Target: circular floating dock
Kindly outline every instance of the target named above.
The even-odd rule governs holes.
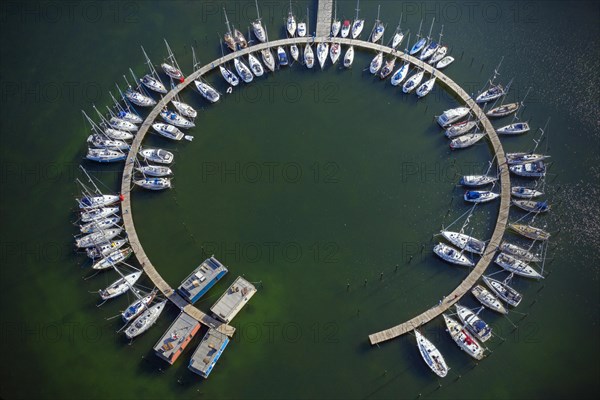
[[[386,46],[361,40],[335,37],[335,42],[360,48],[372,50],[397,57],[418,67],[435,76],[451,93],[460,98],[482,125],[491,143],[500,170],[500,207],[495,227],[485,253],[470,273],[452,292],[445,296],[446,300],[405,322],[385,330],[369,335],[370,344],[374,345],[397,337],[425,324],[440,315],[453,305],[472,288],[492,261],[495,251],[499,246],[507,224],[510,204],[510,178],[502,145],[491,123],[483,111],[469,95],[457,83],[435,68],[414,57]],[[158,289],[178,307],[203,324],[216,329],[230,336],[235,332],[235,328],[214,319],[187,302],[163,279],[147,256],[138,238],[133,219],[130,194],[134,169],[134,162],[146,134],[162,109],[182,90],[196,79],[223,64],[244,55],[267,48],[295,44],[302,44],[334,41],[328,36],[291,38],[262,43],[223,56],[204,66],[185,78],[185,80],[170,91],[158,102],[141,125],[132,143],[124,168],[121,185],[121,192],[125,197],[122,206],[124,227],[135,254],[143,269]],[[328,32],[329,25],[324,29],[324,21],[330,21],[330,18],[318,18],[317,33]],[[325,3],[331,1],[319,1],[319,11]]]

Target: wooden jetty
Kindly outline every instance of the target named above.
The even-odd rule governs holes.
[[[317,18],[317,37],[298,37],[272,41],[251,46],[219,58],[207,64],[188,76],[160,100],[142,124],[133,141],[126,161],[121,184],[121,192],[125,197],[122,205],[124,226],[137,258],[146,273],[159,290],[178,307],[203,324],[232,337],[235,328],[216,320],[185,301],[160,275],[145,253],[135,230],[131,205],[131,191],[134,162],[143,140],[150,127],[161,111],[177,94],[196,79],[221,65],[234,59],[265,48],[324,41],[331,41],[330,32],[332,0],[320,0]],[[416,328],[432,320],[448,309],[464,295],[476,283],[492,260],[495,250],[499,245],[506,227],[510,204],[510,178],[502,145],[492,125],[481,109],[469,95],[456,83],[440,71],[414,57],[386,46],[361,40],[336,37],[336,42],[395,56],[423,69],[430,74],[435,72],[438,82],[442,84],[472,110],[473,115],[481,122],[492,146],[500,171],[501,196],[499,213],[494,231],[487,247],[490,251],[484,254],[475,267],[460,285],[445,297],[446,301],[433,307],[405,322],[385,330],[369,335],[369,340],[372,345],[395,338]]]

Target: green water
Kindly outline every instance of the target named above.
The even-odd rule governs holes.
[[[174,287],[206,256],[214,253],[231,271],[197,306],[206,311],[238,274],[257,284],[259,291],[233,322],[238,331],[206,382],[185,368],[201,334],[172,367],[153,356],[152,347],[178,313],[171,305],[153,328],[130,345],[118,331],[120,320],[108,320],[132,301],[121,297],[98,308],[96,291],[116,279],[110,271],[89,279],[89,261],[72,252],[75,182],[85,149],[85,128],[79,110],[109,104],[109,92],[131,66],[139,77],[144,70],[140,43],[156,65],[166,56],[162,38],[168,39],[184,72],[191,72],[191,44],[203,63],[220,56],[217,35],[225,30],[219,8],[225,3],[232,23],[243,28],[256,16],[253,2],[175,2],[2,3],[0,16],[3,45],[0,49],[2,114],[0,121],[1,159],[1,331],[3,344],[0,395],[5,398],[412,398],[516,398],[589,397],[598,392],[598,286],[599,188],[598,81],[599,53],[598,4],[582,2],[380,3],[389,33],[404,12],[403,28],[416,32],[422,17],[424,34],[435,15],[435,35],[444,23],[444,39],[457,61],[445,71],[471,94],[483,86],[503,54],[501,81],[515,80],[508,100],[519,101],[532,86],[523,117],[537,130],[552,116],[547,139],[539,146],[553,155],[547,191],[554,213],[536,220],[553,232],[547,279],[540,283],[517,279],[513,284],[526,298],[509,318],[520,327],[515,332],[509,320],[486,310],[481,314],[500,336],[487,345],[494,353],[477,365],[454,345],[439,318],[427,325],[425,332],[443,353],[452,370],[441,386],[420,358],[410,334],[375,348],[368,344],[368,335],[406,320],[437,303],[467,275],[467,269],[449,266],[432,256],[433,234],[468,210],[455,186],[458,174],[484,172],[491,150],[484,142],[466,151],[452,153],[432,117],[457,103],[439,87],[420,102],[363,71],[374,54],[358,51],[351,71],[334,68],[308,70],[298,63],[239,88],[212,106],[189,87],[182,98],[200,110],[193,142],[173,144],[151,134],[144,144],[175,150],[174,189],[164,193],[133,192],[134,220],[144,248],[165,279]],[[288,2],[260,2],[270,38],[281,38]],[[480,206],[470,221],[474,236],[490,237],[497,212],[497,203]],[[101,166],[83,162],[106,190],[118,190],[121,165]],[[534,132],[518,138],[502,138],[507,151],[530,149]],[[378,1],[362,1],[360,15],[366,19],[365,38],[376,16]],[[315,29],[316,1],[293,2],[298,17],[310,7],[310,32]],[[354,1],[339,2],[338,16],[354,17]],[[216,72],[205,78],[224,94],[227,86]],[[461,303],[475,308],[477,302],[468,295]],[[511,221],[524,215],[512,210]]]

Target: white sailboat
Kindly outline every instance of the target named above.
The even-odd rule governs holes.
[[[332,62],[332,64],[335,64],[338,60],[340,56],[341,52],[341,46],[338,42],[333,42],[330,48],[330,58]]]
[[[395,49],[401,44],[405,36],[405,35],[401,30],[402,13],[400,19],[400,20],[393,37],[392,40],[392,48]]]
[[[418,33],[417,34],[417,41],[412,47],[409,53],[410,55],[414,55],[422,50],[426,43],[426,38],[420,36],[422,27],[423,20],[421,20]]]
[[[117,203],[121,200],[118,195],[106,195],[100,194],[98,195],[87,195],[83,197],[76,200],[80,209],[85,210],[93,210],[93,209],[106,207]]]
[[[515,197],[519,198],[530,199],[538,197],[543,195],[544,193],[535,189],[522,186],[514,186],[512,187],[511,188],[511,194]]]
[[[428,80],[421,84],[417,89],[416,93],[419,98],[421,98],[425,96],[430,93],[434,86],[437,78],[433,74],[432,77]]]
[[[499,179],[495,176],[483,175],[466,175],[461,177],[459,184],[463,186],[474,187],[479,187],[487,185],[497,181]]]
[[[127,154],[117,150],[113,150],[98,148],[88,148],[88,152],[86,154],[86,159],[97,162],[103,163],[118,162],[123,161],[127,158]]]
[[[515,274],[521,276],[529,278],[538,279],[543,279],[542,275],[525,262],[506,253],[502,252],[495,258],[495,263],[507,271]]]
[[[287,31],[290,37],[294,37],[296,32],[297,26],[296,20],[294,14],[293,16],[291,0],[290,1],[290,5],[286,25]]]
[[[257,13],[257,19],[251,22],[252,26],[255,37],[261,42],[264,43],[266,40],[266,35],[265,30],[262,24],[259,11],[258,2],[257,0],[255,1]]]
[[[140,297],[128,306],[121,314],[123,321],[127,323],[138,316],[142,312],[151,304],[155,297],[157,293],[156,289],[155,289],[145,296]],[[139,296],[137,289],[133,291]]]
[[[508,310],[504,307],[503,303],[490,292],[481,285],[476,285],[472,290],[471,288],[471,293],[486,307],[492,310],[502,314],[507,314]]]
[[[414,74],[404,83],[403,88],[402,87],[403,92],[407,94],[412,92],[421,82],[423,78],[424,74],[424,70],[420,69]]]
[[[161,64],[162,69],[165,73],[176,81],[183,82],[184,76],[166,39],[163,39],[167,48],[168,54],[166,61]]]
[[[442,378],[446,376],[449,369],[446,363],[444,358],[439,350],[426,338],[416,329],[414,331],[419,351],[424,361],[435,374]]]
[[[434,253],[444,260],[450,263],[470,267],[474,266],[474,263],[460,251],[454,248],[443,243],[438,243],[433,249]]]
[[[91,221],[80,226],[80,233],[87,234],[100,231],[102,230],[109,229],[118,225],[121,220],[121,217],[117,215],[107,217]]]
[[[379,51],[372,60],[369,67],[370,73],[375,74],[377,74],[381,68],[383,61],[383,53]]]
[[[125,97],[132,103],[138,106],[145,107],[152,107],[156,105],[156,101],[150,97],[141,84],[138,84],[137,88],[134,89],[129,83],[126,77],[123,76],[128,86],[127,90],[125,92]],[[131,69],[129,69],[132,76],[135,82],[139,82]],[[122,127],[117,129],[123,129]]]
[[[434,65],[445,57],[448,51],[448,47],[442,44],[443,31],[444,25],[442,25],[438,42],[438,45],[428,61],[429,65]]]
[[[149,89],[161,94],[166,94],[167,90],[160,78],[142,45],[141,48],[144,55],[146,64],[147,64],[149,69],[149,73],[145,75],[141,78],[140,82]]]
[[[102,300],[107,300],[121,295],[128,291],[137,281],[141,277],[142,273],[141,271],[136,271],[136,272],[123,276],[104,289],[99,291]],[[116,271],[120,273],[115,267]]]
[[[249,61],[248,59],[250,68],[256,77],[261,77],[264,73],[264,69],[262,65],[256,57],[251,53],[248,55]]]
[[[88,248],[96,246],[97,244],[109,241],[114,238],[122,232],[122,228],[118,227],[114,228],[102,230],[86,235],[76,239],[75,243],[78,248]]]
[[[278,61],[280,66],[286,66],[289,64],[289,60],[288,59],[287,54],[283,46],[278,46],[277,49],[277,55]]]
[[[440,234],[447,240],[455,246],[462,250],[477,254],[483,254],[485,247],[485,242],[465,234],[459,232],[455,232],[444,230]]]
[[[238,74],[245,83],[250,83],[253,79],[253,75],[251,71],[248,67],[244,62],[237,58],[235,58],[234,61],[234,66]]]
[[[478,360],[484,359],[484,350],[475,338],[456,321],[445,314],[443,316],[448,332],[457,345],[470,356]]]
[[[445,132],[445,136],[450,139],[454,138],[461,135],[465,134],[473,130],[477,125],[477,121],[471,120],[464,121],[453,124],[447,128]]]
[[[343,21],[340,33],[341,37],[344,38],[348,37],[349,34],[351,29],[351,21],[346,19],[346,20]]]
[[[334,8],[334,15],[331,27],[331,37],[335,37],[339,34],[341,26],[341,22],[337,17],[337,3],[336,1]]]
[[[327,55],[329,47],[328,43],[324,42],[320,42],[317,46],[317,58],[319,62],[321,68],[322,70],[324,66],[327,58]]]
[[[482,278],[485,284],[501,299],[508,304],[514,307],[518,306],[522,299],[522,295],[512,287],[508,285],[507,281],[512,277],[512,273],[504,282],[502,282],[486,276],[483,276]]]
[[[454,57],[450,56],[446,56],[440,60],[436,65],[436,68],[441,70],[445,68],[455,61]]]
[[[165,109],[160,112],[160,115],[163,120],[169,124],[173,125],[180,128],[189,129],[195,127],[195,123],[187,119],[175,112],[165,108]]]
[[[92,269],[97,270],[102,270],[110,268],[120,264],[126,260],[132,255],[133,251],[129,246],[127,248],[116,250],[111,253],[102,259],[98,261],[92,265]]]
[[[127,338],[132,339],[140,335],[148,330],[151,326],[155,324],[158,318],[166,306],[167,300],[164,300],[152,306],[151,306],[141,313],[125,331]]]
[[[347,50],[344,57],[344,62],[343,60],[344,67],[348,68],[352,66],[354,59],[354,47],[352,46],[350,46]]]
[[[153,177],[151,178],[146,178],[135,180],[134,178],[133,183],[136,185],[148,190],[152,190],[155,191],[169,189],[171,188],[171,178],[165,178]]]
[[[119,207],[102,207],[100,208],[92,209],[88,211],[81,212],[79,220],[83,223],[86,223],[103,219],[111,216],[119,212]]]
[[[469,147],[473,145],[485,137],[487,133],[479,132],[475,132],[471,133],[468,133],[464,135],[454,138],[450,143],[450,148],[454,150],[455,149],[461,149]]]
[[[371,38],[371,42],[375,43],[381,39],[383,35],[385,30],[385,26],[384,25],[379,18],[380,14],[380,5],[378,5],[378,11],[377,18],[374,25],[372,32]]]
[[[115,84],[123,101],[123,106],[118,102],[110,91],[109,92],[110,96],[114,103],[114,106],[116,110],[116,115],[119,119],[135,124],[139,124],[143,122],[143,120],[135,110],[131,107],[130,107],[125,98],[118,85]]]
[[[126,239],[118,239],[99,243],[92,247],[86,248],[86,253],[89,258],[94,259],[104,257],[119,249],[129,241]]]
[[[497,193],[489,191],[475,190],[470,190],[465,192],[464,196],[464,200],[468,202],[477,203],[483,203],[491,201],[501,196]]]
[[[308,42],[305,46],[304,53],[303,55],[305,64],[307,68],[312,69],[314,65],[314,53],[310,44]]]
[[[172,170],[168,167],[164,166],[152,165],[149,164],[144,166],[138,166],[134,169],[141,173],[145,176],[156,177],[162,177],[169,176],[173,174]]]
[[[432,56],[439,46],[439,44],[433,40],[431,38],[432,30],[435,20],[435,18],[433,18],[429,33],[427,37],[427,43],[423,50],[422,51],[419,57],[419,59],[423,61],[427,59]]]
[[[356,16],[355,19],[352,24],[351,30],[352,38],[355,39],[359,37],[364,27],[364,21],[363,19],[359,19],[359,1],[361,0],[357,0]]]

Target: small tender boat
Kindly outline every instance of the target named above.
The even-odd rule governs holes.
[[[551,235],[547,232],[541,229],[529,225],[525,225],[512,223],[508,225],[512,229],[523,236],[533,240],[540,240],[544,241],[549,239]]]
[[[168,167],[164,166],[150,165],[142,166],[134,168],[138,171],[141,172],[144,176],[159,177],[169,176],[173,174],[172,170]]]
[[[119,207],[103,207],[101,208],[92,209],[90,210],[81,212],[80,217],[80,221],[84,223],[92,222],[93,221],[97,221],[111,216],[119,212]]]
[[[485,284],[502,300],[508,304],[514,307],[518,306],[522,299],[522,295],[512,287],[505,283],[486,276],[483,276],[482,278]]]
[[[254,75],[258,77],[263,75],[264,73],[264,69],[262,65],[259,61],[254,55],[250,53],[248,56],[249,60],[249,65]]]
[[[543,279],[543,276],[540,274],[528,264],[523,261],[504,253],[499,253],[495,260],[495,263],[507,271],[515,274],[521,276],[529,278],[538,279]]]
[[[137,317],[130,326],[126,329],[125,333],[127,338],[131,339],[138,336],[146,331],[155,323],[167,304],[167,299],[148,308]]]
[[[92,134],[87,139],[87,143],[94,147],[102,149],[115,150],[127,150],[131,147],[127,142],[120,140],[108,139],[110,138],[96,134]]]
[[[340,33],[342,38],[346,38],[347,37],[349,33],[351,28],[351,24],[350,20],[344,20],[341,28],[341,32]]]
[[[266,48],[261,50],[261,57],[266,67],[272,72],[274,72],[275,68],[275,60],[270,48]]]
[[[467,308],[457,303],[456,302],[455,307],[459,318],[466,328],[478,339],[482,342],[484,342],[491,338],[492,334],[492,330],[487,323],[480,318],[477,315]]]
[[[521,200],[517,200],[513,199],[512,202],[514,205],[528,212],[540,213],[544,213],[550,211],[551,207],[548,205],[547,201],[543,201]]]
[[[511,135],[516,135],[525,133],[529,131],[530,129],[528,122],[521,122],[517,123],[513,123],[503,127],[497,129],[496,131],[498,134]]]
[[[130,132],[111,128],[106,128],[105,130],[104,128],[104,133],[108,138],[116,140],[129,140],[133,139],[134,135]]]
[[[100,231],[102,230],[111,228],[115,226],[121,221],[121,216],[115,215],[92,221],[80,226],[80,233],[87,234]]]
[[[503,314],[507,314],[508,312],[501,301],[497,298],[490,292],[481,285],[476,285],[472,290],[471,288],[471,293],[476,297],[478,301],[486,307],[499,313]]]
[[[383,62],[383,54],[384,53],[380,52],[376,54],[376,55],[372,60],[369,68],[371,73],[373,74],[377,74],[381,67]]]
[[[414,330],[419,351],[424,361],[435,374],[442,378],[446,376],[449,368],[448,368],[444,359],[441,353],[435,346],[416,329]]]
[[[341,52],[341,47],[339,43],[335,42],[331,45],[329,53],[332,64],[335,64],[338,60],[340,56]]]
[[[509,165],[509,169],[513,174],[524,177],[531,177],[535,178],[544,177],[546,173],[546,167],[542,160],[537,162],[534,162],[530,163],[530,162],[523,164]]]
[[[303,55],[305,64],[307,68],[312,69],[314,65],[314,53],[311,46],[307,43],[304,50],[304,54]]]
[[[484,359],[484,350],[474,337],[455,320],[444,314],[442,314],[449,334],[459,347],[472,357],[478,360]]]
[[[185,129],[189,129],[195,126],[194,122],[187,119],[175,112],[165,109],[160,112],[160,117],[161,116],[163,120],[169,124]]]
[[[231,85],[232,86],[237,86],[239,83],[239,78],[231,71],[225,67],[221,65],[219,67],[221,74],[227,83]]]
[[[104,258],[93,264],[92,269],[99,270],[110,268],[119,264],[128,259],[132,255],[133,251],[130,247],[114,251],[108,255]]]
[[[492,85],[491,87],[478,95],[475,99],[477,103],[483,103],[487,102],[492,101],[500,97],[506,93],[505,89],[500,85]]]
[[[197,89],[204,98],[208,100],[212,103],[216,103],[220,99],[220,95],[213,87],[206,83],[202,81],[198,80],[194,80],[195,85]],[[187,124],[181,125],[174,124],[184,128],[188,128]],[[166,121],[170,123],[170,121]]]
[[[515,197],[519,198],[530,199],[541,196],[544,194],[543,192],[533,189],[521,186],[514,186],[516,187],[511,187],[511,194]]]
[[[443,69],[449,65],[455,60],[454,57],[450,56],[447,56],[443,58],[436,64],[436,68],[439,69]]]
[[[107,149],[103,148],[88,148],[88,151],[86,155],[86,159],[97,162],[103,163],[124,161],[127,157],[127,154],[120,151]]]
[[[448,231],[441,231],[441,235],[447,240],[455,246],[462,250],[477,254],[483,254],[485,247],[485,242],[482,241],[465,234],[456,232]]]
[[[444,111],[437,119],[438,124],[444,128],[458,121],[463,118],[469,114],[470,109],[466,107],[459,107]]]
[[[306,35],[307,28],[306,27],[306,23],[304,22],[299,22],[297,26],[297,32],[299,37],[305,37]]]
[[[317,46],[317,58],[319,62],[321,68],[322,70],[326,61],[329,47],[329,45],[328,44],[324,42],[320,42]]]
[[[85,196],[81,198],[76,200],[78,203],[80,209],[89,210],[93,209],[106,207],[114,204],[120,202],[120,197],[117,195],[94,195],[92,196]]]
[[[81,237],[76,239],[75,243],[77,247],[82,248],[87,248],[95,246],[100,243],[105,243],[103,242],[109,241],[121,233],[122,228],[118,227],[117,228],[107,229],[95,232]]]
[[[395,57],[390,60],[387,60],[381,69],[379,74],[381,79],[384,79],[388,77],[392,72],[396,62],[396,58]]]
[[[540,162],[550,157],[549,155],[545,155],[541,154],[520,152],[516,152],[512,153],[507,153],[506,155],[507,163],[510,165],[530,163]]]
[[[475,187],[484,186],[497,181],[497,177],[486,175],[466,175],[461,177],[460,182],[459,180],[460,185],[464,186]]]
[[[467,133],[474,129],[477,125],[477,122],[473,120],[467,120],[452,125],[448,127],[448,128],[445,132],[445,136],[451,139]]]
[[[284,66],[288,65],[289,62],[288,61],[287,54],[282,46],[278,46],[277,51],[278,60],[280,65]]]
[[[421,82],[423,78],[424,74],[424,70],[419,70],[414,74],[404,83],[403,88],[403,92],[408,94],[409,93],[413,91]]]
[[[483,203],[491,201],[501,196],[497,193],[489,191],[474,190],[470,190],[465,192],[464,196],[464,200],[468,202],[477,203]]]
[[[156,132],[165,137],[169,139],[179,141],[185,136],[183,132],[176,127],[172,125],[163,123],[155,123],[151,126]]]
[[[238,74],[245,83],[250,83],[253,79],[253,75],[251,71],[245,63],[237,58],[235,58],[234,61],[234,66]]]
[[[409,63],[405,63],[392,75],[391,82],[392,85],[395,86],[399,85],[406,77],[408,74],[410,64]]]
[[[133,286],[141,276],[142,272],[141,271],[137,271],[133,273],[120,278],[104,289],[99,291],[100,296],[103,300],[107,300],[118,296],[123,294]]]
[[[421,98],[427,95],[433,88],[435,84],[437,78],[434,76],[422,84],[421,85],[417,90],[416,93],[419,98]]]
[[[350,46],[347,50],[345,54],[343,64],[344,62],[344,67],[348,68],[351,67],[352,64],[354,59],[354,47],[352,46]]]
[[[155,162],[161,164],[171,164],[174,160],[174,156],[171,152],[161,149],[148,148],[140,150],[138,154],[147,161]]]
[[[451,141],[449,145],[451,149],[460,149],[469,147],[473,145],[479,141],[486,136],[486,133],[478,132],[474,132],[472,133],[468,133],[464,135],[455,138]]]
[[[439,243],[433,248],[434,253],[447,262],[463,266],[467,266],[471,267],[475,265],[469,258],[464,255],[458,250],[454,248],[443,243]]]
[[[440,46],[439,46],[431,57],[428,62],[430,65],[434,65],[444,58],[446,55],[448,51],[448,47],[444,45]]]
[[[94,259],[104,257],[119,249],[129,241],[126,239],[119,239],[117,240],[104,242],[97,245],[93,247],[86,248],[86,252],[88,257]]]
[[[515,258],[525,261],[532,262],[540,262],[541,258],[537,255],[532,253],[528,250],[513,244],[503,241],[500,245],[499,249],[504,253],[510,255]]]
[[[156,101],[150,97],[143,94],[135,90],[130,87],[125,92],[125,97],[132,103],[139,106],[144,107],[152,107],[156,105]]]
[[[157,292],[154,290],[147,295],[138,299],[129,305],[122,313],[122,317],[123,321],[127,323],[138,316],[142,312],[151,304],[155,297]]]
[[[492,109],[487,112],[486,113],[487,116],[491,118],[497,118],[506,116],[516,112],[519,108],[519,103],[511,103],[503,105],[502,105]]]
[[[294,61],[298,61],[300,53],[298,48],[296,44],[292,44],[290,47],[290,53]]]
[[[150,178],[146,178],[138,180],[133,180],[133,183],[145,189],[152,190],[163,190],[171,188],[171,182],[170,178],[163,178],[154,177]]]

